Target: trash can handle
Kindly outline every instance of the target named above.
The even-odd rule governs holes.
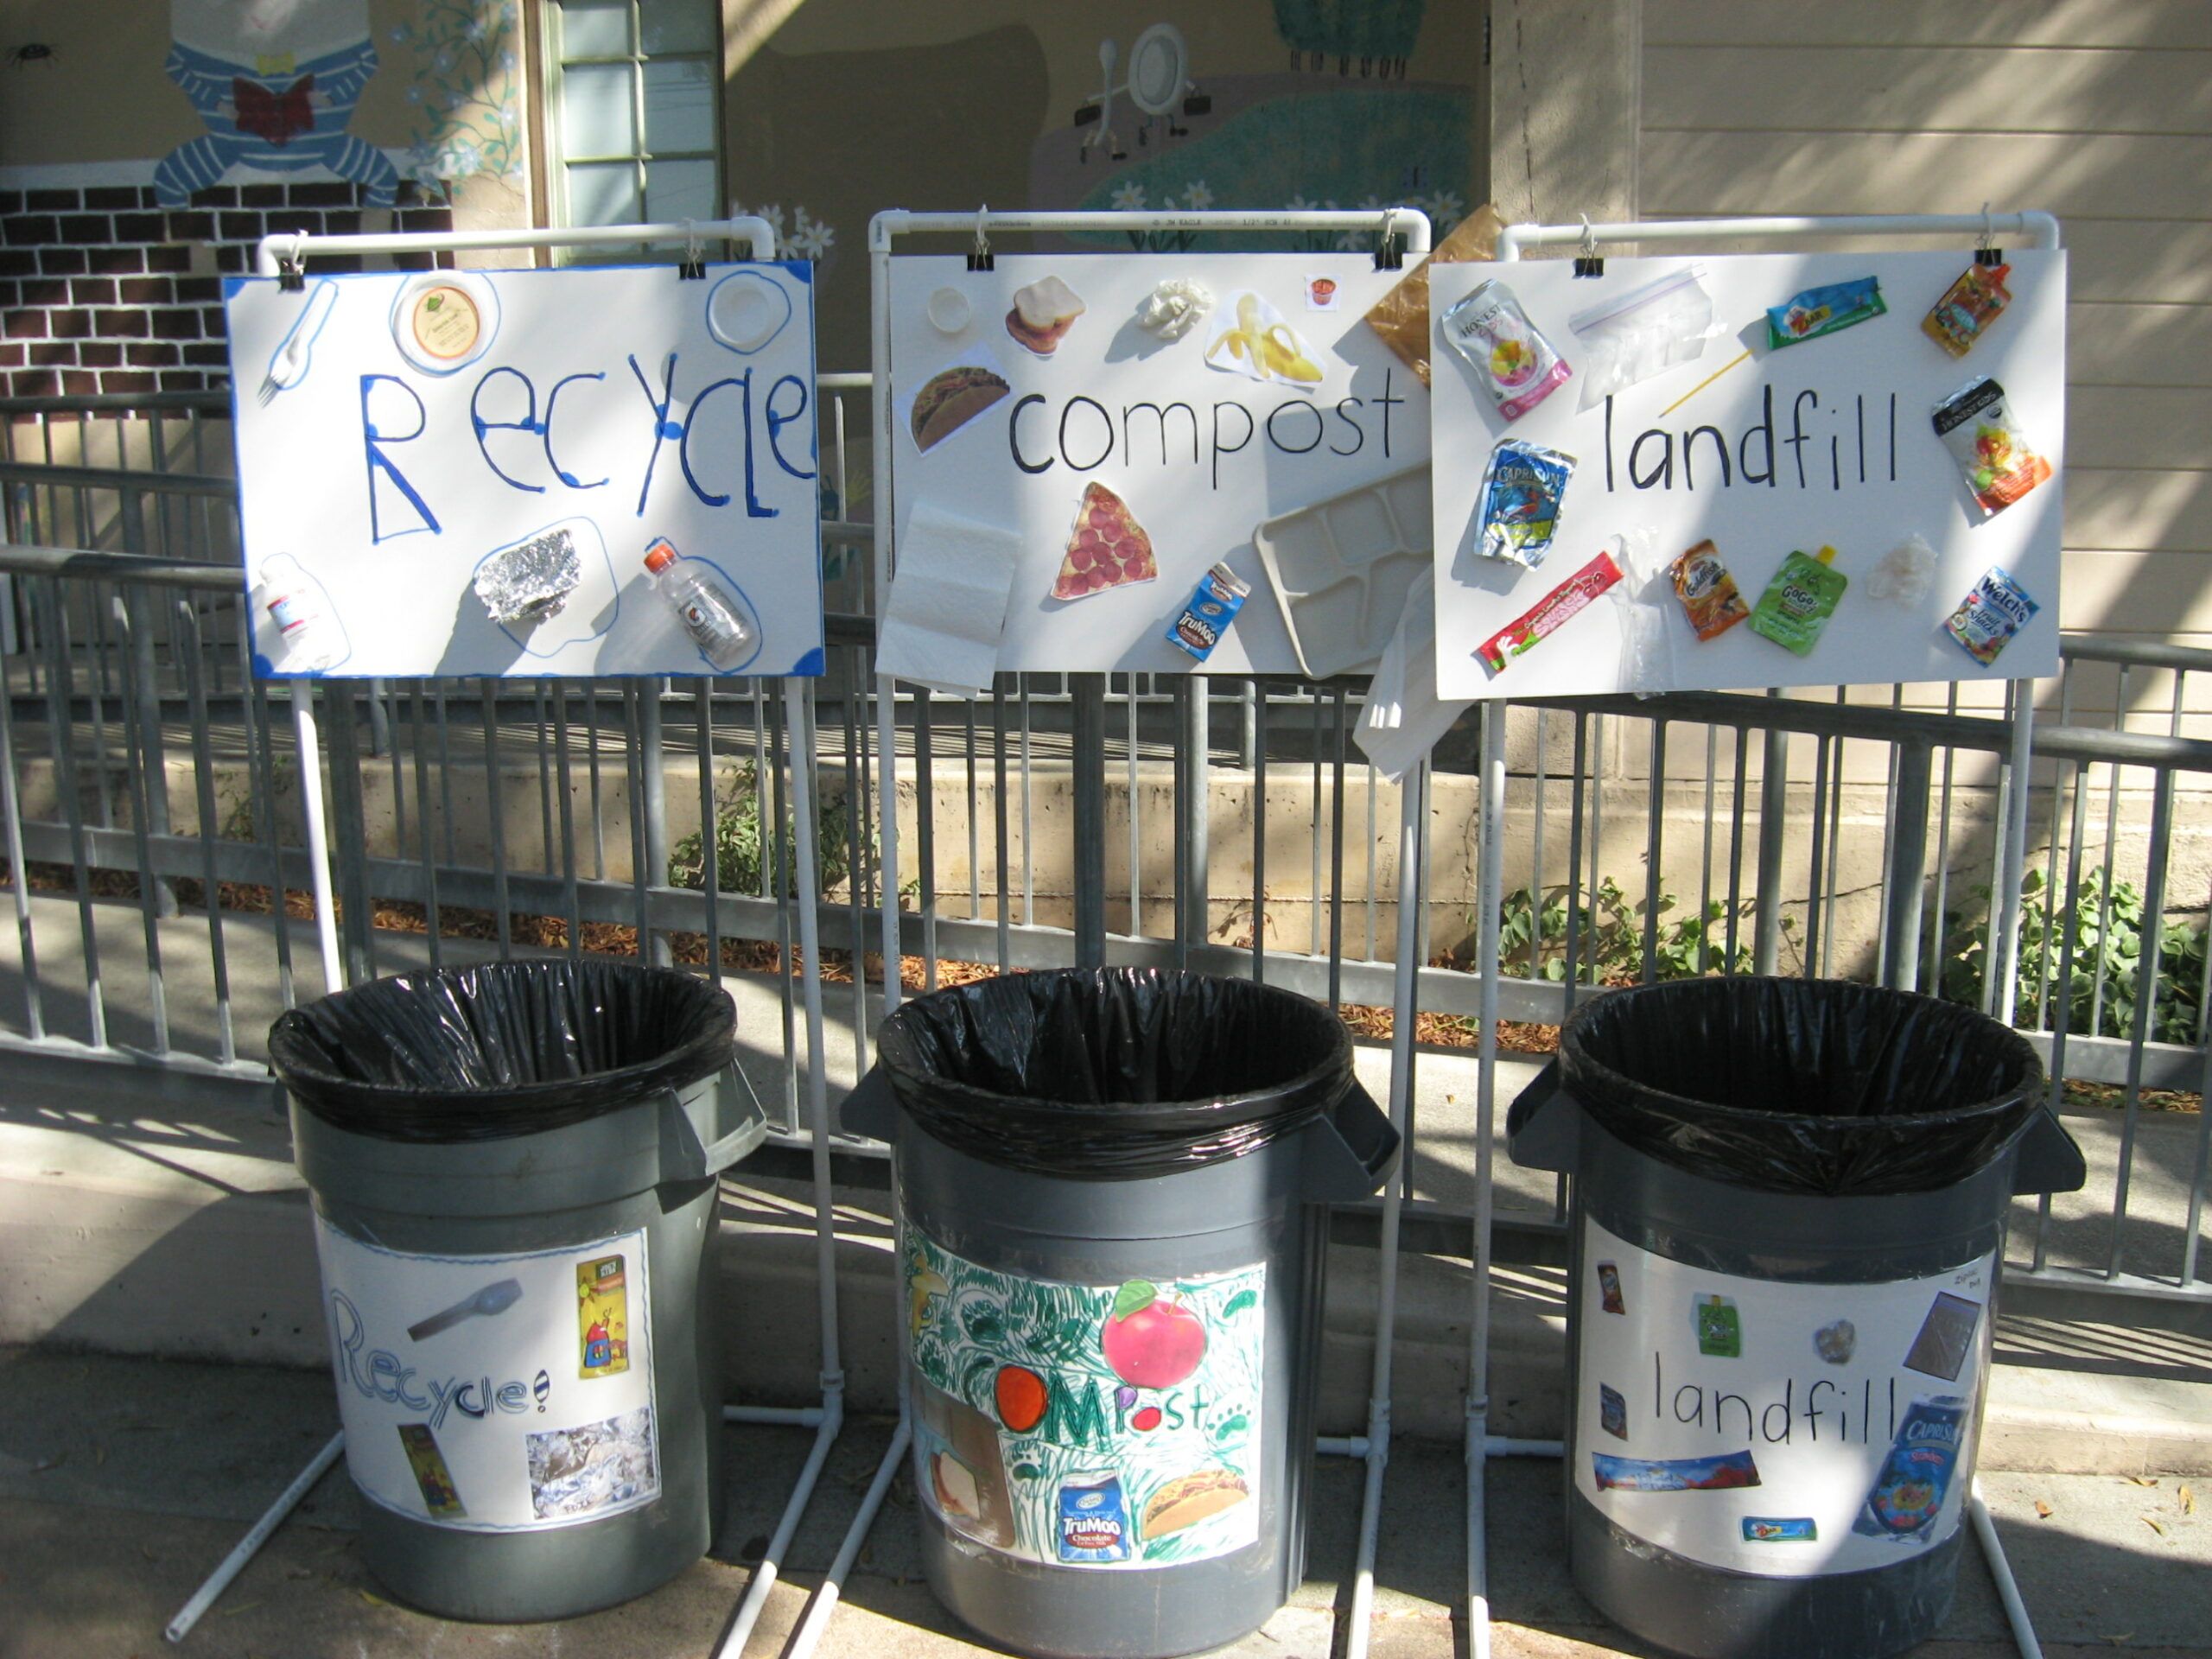
[[[2037,1107],[2019,1140],[2013,1171],[2012,1193],[2016,1196],[2075,1192],[2086,1184],[2086,1162],[2079,1146],[2046,1105]]]
[[[899,1109],[896,1096],[884,1067],[880,1062],[865,1072],[839,1105],[837,1112],[839,1126],[843,1134],[866,1136],[888,1143],[896,1140]]]
[[[1507,1123],[1510,1156],[1520,1166],[1562,1173],[1574,1173],[1579,1160],[1580,1109],[1571,1099],[1554,1104],[1561,1091],[1558,1059],[1553,1059],[1521,1091],[1510,1109]]]
[[[765,1110],[734,1058],[705,1090],[694,1096],[690,1107],[674,1088],[663,1090],[659,1103],[662,1181],[698,1180],[715,1178],[758,1147],[769,1129]]]
[[[1312,1203],[1348,1203],[1370,1197],[1388,1180],[1396,1166],[1402,1138],[1395,1124],[1355,1079],[1332,1114],[1324,1114],[1300,1132],[1305,1141],[1301,1197]]]

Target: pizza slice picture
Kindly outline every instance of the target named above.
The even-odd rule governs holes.
[[[1108,486],[1095,481],[1088,483],[1080,501],[1063,563],[1050,596],[1056,601],[1073,601],[1112,588],[1154,580],[1158,575],[1150,537],[1137,523],[1127,504]]]

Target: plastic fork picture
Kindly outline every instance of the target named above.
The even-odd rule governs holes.
[[[309,369],[312,347],[330,315],[338,297],[337,284],[327,277],[317,282],[308,294],[300,316],[273,353],[257,393],[258,403],[265,408],[280,393],[293,389],[304,379]]]

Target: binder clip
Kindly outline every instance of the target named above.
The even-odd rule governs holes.
[[[705,273],[702,251],[694,221],[687,218],[683,222],[686,238],[683,257],[678,266],[677,275],[680,281],[703,280]]]
[[[1378,270],[1395,270],[1402,269],[1406,238],[1394,231],[1395,207],[1385,210],[1374,258],[1374,268]]]
[[[1984,202],[1982,211],[1982,234],[1974,257],[1974,264],[1979,267],[1993,268],[2004,263],[2004,255],[1994,245],[1993,229],[1988,203]]]
[[[979,206],[973,246],[967,257],[967,270],[972,272],[989,272],[995,270],[995,260],[987,238],[986,226],[988,207]]]
[[[1601,278],[1605,272],[1605,259],[1598,253],[1594,232],[1586,213],[1580,216],[1582,236],[1580,251],[1573,260],[1572,276],[1575,278]]]
[[[302,245],[304,236],[296,235],[288,252],[280,253],[278,260],[278,278],[281,292],[303,292],[305,288]]]

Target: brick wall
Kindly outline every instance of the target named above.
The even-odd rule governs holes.
[[[251,270],[254,245],[270,232],[346,234],[365,229],[358,187],[334,181],[216,188],[199,194],[188,210],[164,212],[155,207],[150,187],[114,186],[0,191],[0,391],[20,397],[219,389],[228,385],[220,279]],[[453,229],[451,208],[404,194],[387,229],[411,232]],[[353,257],[315,257],[310,270],[322,273],[359,270],[364,262]],[[378,259],[378,268],[429,268],[429,255]]]

